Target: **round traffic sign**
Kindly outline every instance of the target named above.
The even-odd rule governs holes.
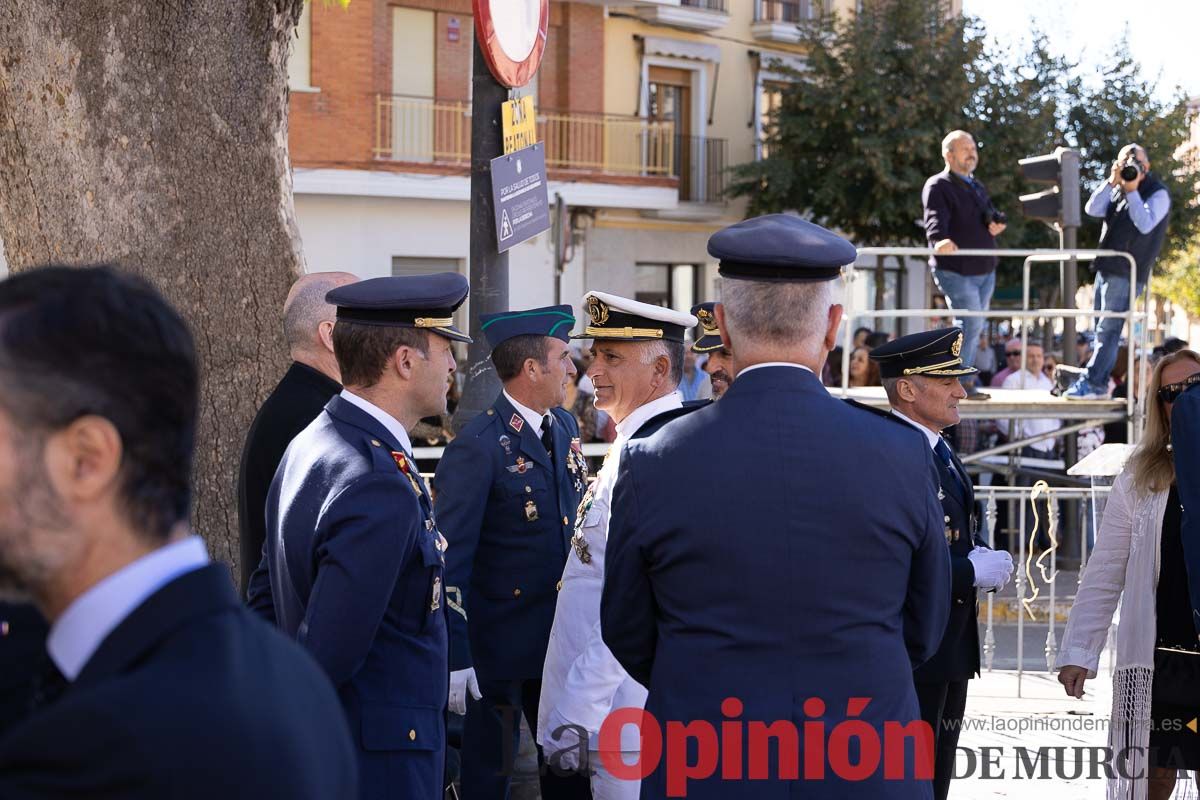
[[[518,88],[530,83],[538,68],[546,45],[549,11],[549,0],[473,0],[476,36],[491,72],[501,84],[510,88]]]

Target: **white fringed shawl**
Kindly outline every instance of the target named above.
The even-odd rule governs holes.
[[[1168,493],[1164,491],[1141,496],[1135,493],[1131,474],[1127,469],[1117,478],[1106,505],[1096,542],[1065,630],[1056,666],[1076,665],[1087,668],[1089,678],[1094,678],[1118,601],[1121,607],[1116,637],[1116,665],[1113,677],[1113,702],[1108,740],[1116,762],[1124,752],[1123,764],[1114,764],[1114,779],[1108,782],[1108,800],[1145,800],[1148,786],[1144,777],[1121,777],[1146,775],[1156,623],[1155,596],[1159,571],[1162,526]],[[1180,781],[1177,790],[1187,790],[1190,782]]]

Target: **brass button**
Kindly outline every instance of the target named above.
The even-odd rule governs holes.
[[[531,490],[531,486],[527,485],[526,484],[525,489],[526,493],[531,493],[532,489]]]
[[[417,736],[415,729],[410,729],[409,736],[410,741],[415,741]]]
[[[961,599],[957,599],[956,602],[958,604],[964,604],[964,601]]]
[[[513,595],[515,598],[519,598],[521,594],[521,589],[517,588],[513,590]]]
[[[569,525],[569,518],[565,515],[563,518],[563,524],[565,525]]]
[[[372,445],[376,447],[380,447],[382,446],[380,441],[376,439],[372,439],[371,441]]]
[[[556,587],[556,591],[561,591],[562,585],[562,581],[561,579],[557,582]]]
[[[486,413],[487,413],[488,416],[493,416],[495,412],[494,413],[494,409],[488,409]]]

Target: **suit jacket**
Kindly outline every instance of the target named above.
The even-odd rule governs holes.
[[[586,487],[588,475],[576,421],[563,408],[552,409],[553,460],[548,454],[539,436],[501,392],[491,408],[472,419],[446,448],[434,481],[439,526],[448,540],[446,576],[450,615],[450,669],[459,670],[474,667],[481,681],[540,678],[557,598],[557,588],[568,553],[578,507]]]
[[[822,717],[828,731],[847,718],[849,698],[871,698],[857,716],[882,733],[885,719],[906,724],[920,718],[910,670],[935,652],[948,618],[950,568],[928,444],[920,433],[863,412],[831,397],[814,374],[782,365],[742,373],[721,401],[672,421],[650,438],[630,442],[622,457],[613,504],[601,613],[604,640],[624,667],[649,689],[646,708],[660,724],[701,720],[720,726],[722,701],[733,696],[743,704],[742,720],[801,724]],[[904,780],[885,780],[882,767],[862,782],[845,782],[827,772],[825,781],[722,781],[720,768],[712,778],[688,782],[688,798],[928,798],[929,781],[916,781],[909,759]],[[642,781],[642,798],[667,797],[666,776],[661,768]],[[802,709],[809,698],[820,698],[826,710],[809,714]]]
[[[358,407],[336,395],[314,421],[291,442],[268,496],[266,560],[251,580],[251,603],[312,652],[338,691],[358,747],[361,798],[439,798],[442,791],[448,682],[446,602],[444,596],[444,542],[435,525],[431,498],[410,456],[379,421]],[[258,602],[265,583],[270,602]]]
[[[49,629],[41,613],[32,604],[10,603],[0,603],[0,735],[27,714],[31,700],[34,676],[46,657],[45,640]]]
[[[241,458],[237,486],[240,540],[240,585],[244,594],[248,588],[250,575],[259,563],[266,534],[265,509],[268,492],[276,470],[289,444],[323,409],[328,400],[341,390],[340,384],[307,365],[293,362],[281,380],[261,406],[248,432]]]
[[[356,789],[356,765],[347,727],[330,684],[309,655],[241,608],[226,567],[211,564],[178,577],[153,594],[110,633],[58,701],[38,710],[0,741],[0,796],[8,800],[78,797],[159,800],[259,800],[265,797],[310,798],[314,800],[352,796]]]
[[[991,249],[996,247],[995,239],[989,232],[985,216],[990,220],[991,201],[984,186],[976,179],[977,188],[970,187],[965,180],[947,169],[929,178],[923,188],[924,225],[930,246],[943,239],[952,239],[959,248]],[[968,275],[979,275],[994,271],[998,262],[995,256],[939,256],[930,259],[930,266]]]

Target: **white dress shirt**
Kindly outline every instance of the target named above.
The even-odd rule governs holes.
[[[617,424],[617,436],[591,489],[591,504],[583,520],[577,523],[590,555],[589,563],[583,563],[574,547],[568,553],[544,666],[536,741],[545,746],[553,731],[565,725],[580,725],[589,732],[591,749],[597,749],[599,728],[606,717],[616,707],[644,707],[647,690],[627,674],[604,643],[601,636],[600,605],[612,491],[616,481],[622,448],[644,423],[661,413],[682,407],[682,400],[677,391],[641,406]],[[621,751],[632,752],[640,751],[640,738],[636,727],[626,725],[621,734]]]
[[[754,370],[769,367],[788,367],[800,369],[807,371],[815,375],[812,369],[804,365],[791,362],[763,362],[744,368],[738,372],[736,377],[739,377]]]
[[[344,388],[339,395],[348,402],[364,411],[382,424],[396,440],[404,452],[412,454],[412,445],[408,433],[398,420],[379,407]]]
[[[1003,389],[1035,389],[1049,392],[1054,386],[1053,381],[1043,373],[1034,374],[1026,370],[1018,370],[1006,377],[1002,385]],[[1056,430],[1062,427],[1062,421],[1057,419],[1040,418],[1038,419],[1023,419],[1016,422],[1019,438],[1027,438]],[[1029,445],[1028,446],[1038,451],[1049,454],[1054,450],[1054,438],[1047,438]]]
[[[127,565],[98,582],[74,600],[50,628],[46,644],[49,655],[67,680],[74,681],[108,635],[148,598],[177,577],[205,566],[209,561],[205,544],[199,536],[191,535],[184,539],[161,547]]]

